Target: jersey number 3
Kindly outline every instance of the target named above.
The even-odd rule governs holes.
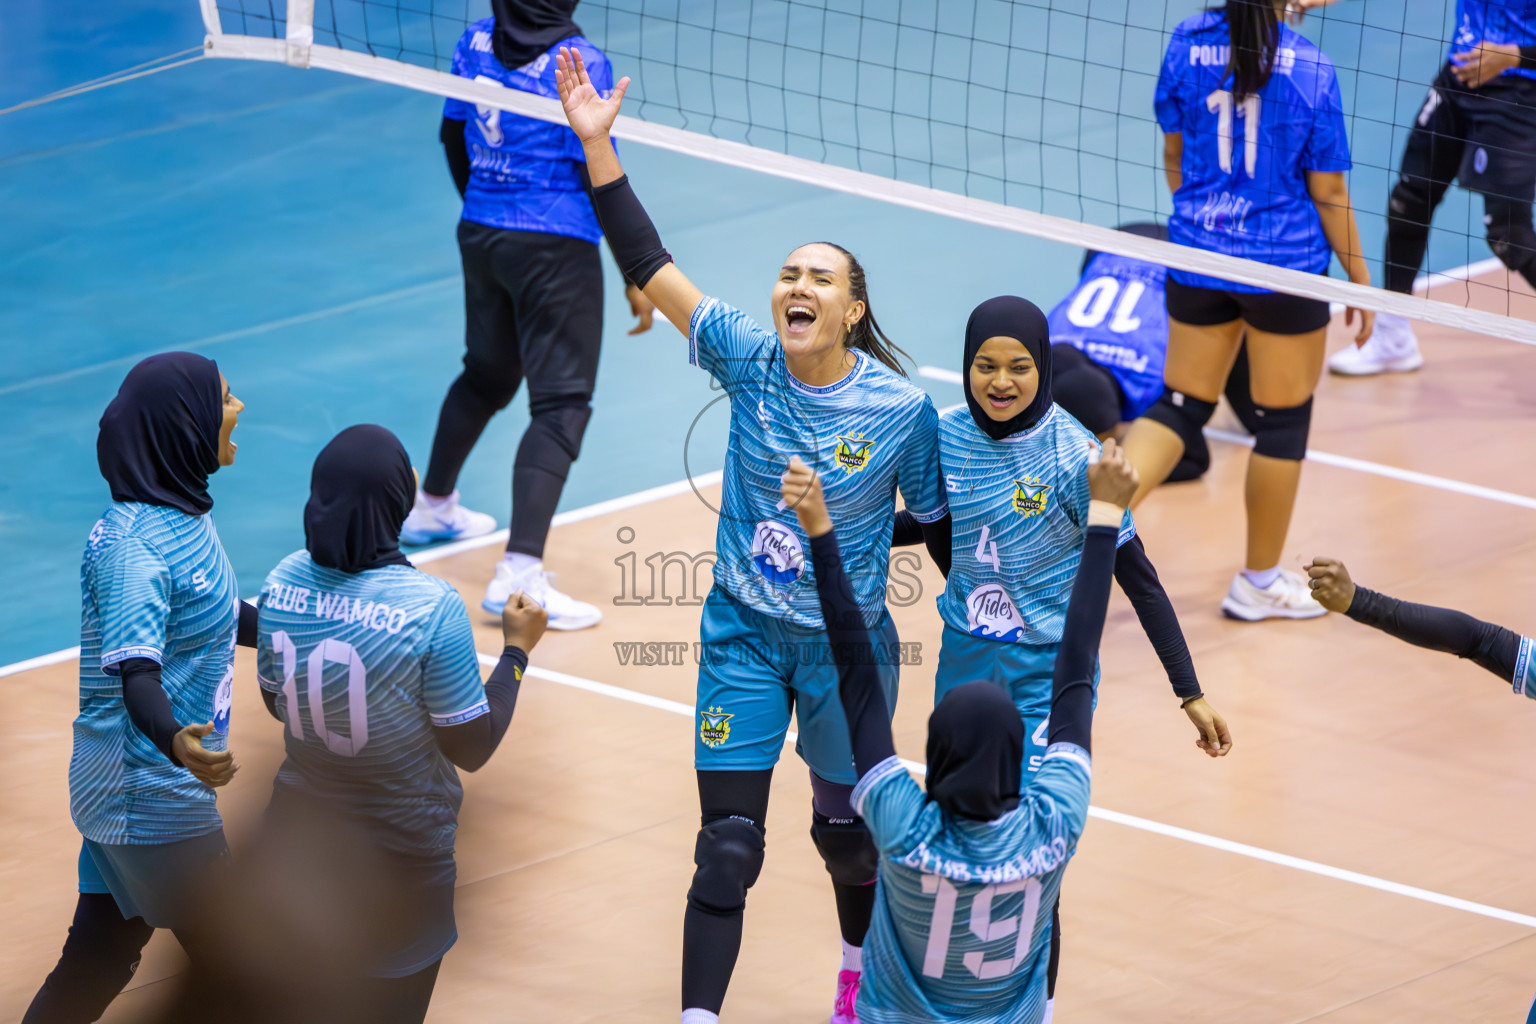
[[[307,659],[307,682],[305,693],[312,726],[316,734],[330,751],[341,756],[350,757],[358,755],[368,742],[368,728],[366,694],[366,669],[352,644],[332,638],[325,638],[318,643]],[[277,631],[272,634],[273,656],[281,660],[286,717],[292,736],[301,741],[305,740],[300,716],[299,688],[296,676],[297,652],[293,641],[285,631]],[[326,722],[322,685],[324,669],[327,663],[345,666],[347,671],[347,699],[349,736],[331,731]]]
[[[993,942],[1017,934],[1012,957],[986,961],[980,949],[963,954],[962,962],[969,973],[980,981],[1008,976],[1027,960],[1034,933],[1041,896],[1041,884],[1037,878],[1020,881],[986,885],[972,899],[968,921],[969,932],[984,942]],[[922,972],[927,977],[942,978],[955,924],[958,889],[947,879],[936,875],[923,875],[922,881],[923,892],[936,895]],[[991,915],[994,898],[1021,890],[1026,894],[1019,916],[994,920]]]

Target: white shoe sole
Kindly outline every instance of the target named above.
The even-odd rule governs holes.
[[[594,610],[593,614],[582,616],[574,616],[552,617],[548,620],[546,628],[550,630],[565,631],[574,631],[589,628],[598,624],[603,620],[601,611]],[[504,601],[498,605],[493,604],[486,600],[482,600],[481,609],[499,618],[504,610]]]
[[[1221,610],[1227,617],[1243,621],[1256,622],[1271,618],[1306,619],[1320,617],[1327,614],[1327,609],[1318,604],[1315,609],[1292,609],[1269,606],[1258,606],[1241,603],[1228,596],[1221,604]]]
[[[1339,365],[1330,360],[1328,367],[1330,373],[1343,376],[1369,376],[1387,373],[1405,373],[1419,370],[1425,364],[1421,353],[1383,361],[1360,367],[1347,364]]]
[[[417,546],[444,541],[452,541],[463,540],[486,535],[496,531],[494,520],[489,528],[481,529],[420,531],[402,528],[399,540],[403,544]]]

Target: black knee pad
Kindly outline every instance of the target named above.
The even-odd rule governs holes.
[[[810,833],[814,843],[834,883],[849,885],[863,885],[875,880],[878,863],[878,853],[866,828],[861,819],[833,819],[814,811]]]
[[[696,869],[688,895],[688,903],[712,915],[738,913],[744,908],[747,891],[757,880],[763,865],[765,845],[765,833],[754,823],[740,817],[728,817],[705,825],[698,833],[695,855]]]
[[[1499,197],[1487,197],[1485,201],[1485,223],[1488,243],[1495,254],[1508,268],[1529,277],[1536,266],[1536,232],[1532,226],[1532,204]]]
[[[1390,230],[1411,234],[1420,234],[1427,237],[1434,210],[1434,200],[1431,183],[1427,179],[1406,175],[1400,177],[1390,194],[1388,205],[1388,219]]]
[[[531,431],[538,430],[559,446],[572,461],[578,457],[585,430],[592,414],[589,395],[567,395],[563,396],[530,398]]]
[[[1258,429],[1254,431],[1255,437],[1255,453],[1272,458],[1299,461],[1305,458],[1312,413],[1313,400],[1309,398],[1305,403],[1294,407],[1282,408],[1255,405]]]
[[[1162,396],[1145,414],[1146,418],[1159,423],[1178,434],[1187,449],[1204,444],[1201,430],[1214,414],[1215,403],[1204,401],[1165,386]]]

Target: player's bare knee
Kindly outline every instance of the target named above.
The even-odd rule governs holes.
[[[1216,403],[1201,400],[1166,386],[1163,394],[1153,406],[1145,413],[1145,417],[1166,427],[1179,436],[1186,449],[1203,444],[1202,430],[1214,413]]]
[[[1310,397],[1306,402],[1296,406],[1281,408],[1256,404],[1255,454],[1277,459],[1299,461],[1305,458],[1311,422],[1313,401]]]
[[[810,831],[811,837],[833,881],[838,884],[861,885],[871,882],[875,879],[878,863],[878,852],[862,819],[848,819],[832,818],[813,811],[813,820]]]
[[[689,904],[708,913],[727,914],[738,912],[744,907],[747,891],[757,880],[764,862],[765,838],[763,831],[754,823],[740,817],[728,817],[705,825],[698,833],[695,855],[696,869],[688,895]]]

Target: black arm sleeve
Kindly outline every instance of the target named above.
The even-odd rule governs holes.
[[[595,211],[616,261],[627,280],[642,288],[663,265],[672,262],[672,257],[663,247],[654,225],[624,175],[615,181],[593,188],[592,197]]]
[[[133,725],[147,738],[176,766],[183,766],[173,753],[172,740],[181,727],[176,721],[170,702],[162,686],[160,665],[150,659],[132,658],[120,663],[119,668],[122,684],[124,702]]]
[[[877,765],[895,754],[889,712],[876,663],[874,646],[844,569],[834,530],[811,540],[812,562],[828,638],[838,670],[840,699],[845,712],[856,772],[861,777]]]
[[[507,646],[485,685],[489,712],[467,722],[450,726],[434,726],[434,734],[439,747],[452,763],[467,771],[474,772],[487,763],[505,735],[514,711],[522,674],[527,665],[527,654],[517,647]]]
[[[1051,743],[1067,742],[1091,751],[1090,742],[1094,692],[1093,679],[1107,607],[1118,529],[1110,526],[1094,526],[1087,529],[1083,552],[1068,607],[1063,637],[1054,669],[1049,739]]]
[[[1520,62],[1519,67],[1523,70],[1536,70],[1536,43],[1519,47]]]
[[[238,646],[252,648],[257,647],[258,625],[258,609],[249,602],[241,601],[239,608],[236,642]]]
[[[1402,601],[1357,585],[1347,615],[1351,619],[1374,627],[1411,644],[1470,660],[1508,682],[1513,683],[1521,636],[1506,628],[1482,621],[1459,611]]]
[[[461,199],[465,196],[471,173],[467,144],[464,137],[465,121],[443,117],[440,129],[440,140],[443,144],[449,169]]]
[[[260,690],[264,705],[270,716],[278,721],[282,721],[281,716],[277,713],[276,700],[277,695],[262,687]]]
[[[588,169],[584,162],[578,162],[576,167],[584,189],[595,210],[596,210],[596,198],[594,194]],[[633,283],[624,272],[624,268],[620,267],[621,276],[625,279],[626,286],[631,286]]]
[[[1159,657],[1175,693],[1183,701],[1200,696],[1201,692],[1191,656],[1176,614],[1139,537],[1134,537],[1118,549],[1115,563],[1114,576],[1134,608],[1143,629]]]
[[[924,543],[935,564],[947,578],[950,569],[952,540],[952,520],[949,514],[932,523],[921,523],[908,511],[903,509],[896,512],[893,518],[893,532],[891,547],[904,547]]]

